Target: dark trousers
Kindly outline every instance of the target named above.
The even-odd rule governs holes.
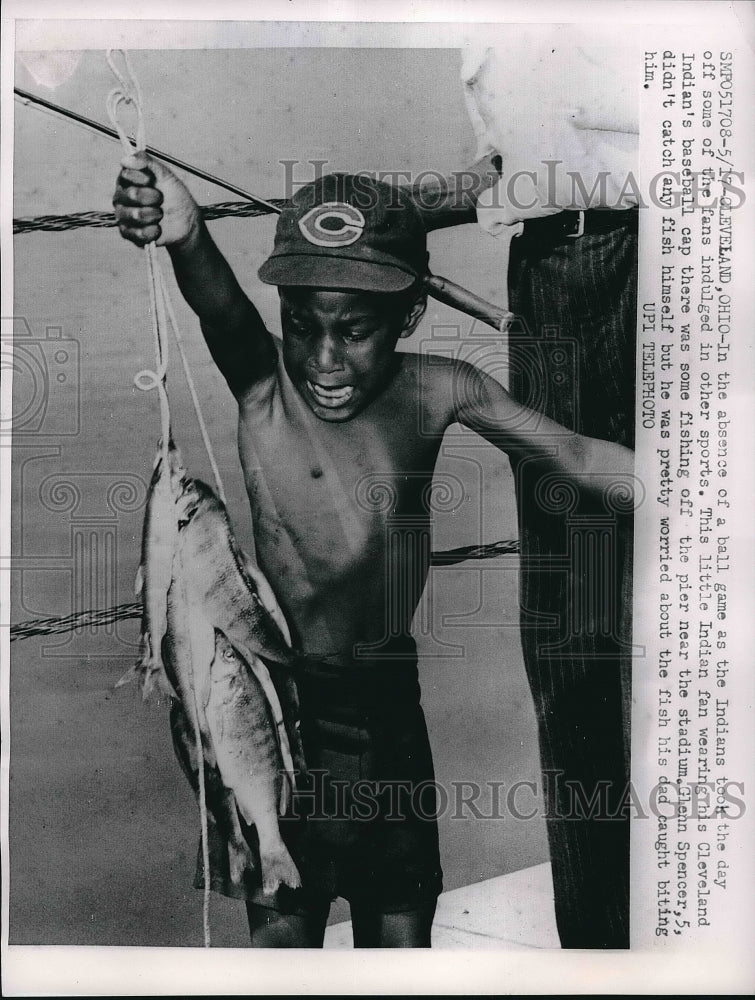
[[[521,550],[520,618],[524,660],[536,710],[559,935],[563,948],[625,948],[629,946],[629,820],[624,798],[628,782],[631,693],[631,589],[632,517],[620,486],[598,501],[525,459],[515,467]],[[637,267],[636,212],[623,227],[574,239],[524,235],[512,241],[509,271],[510,308],[518,317],[510,339],[512,395],[576,432],[633,446]],[[558,436],[547,442],[557,449]]]

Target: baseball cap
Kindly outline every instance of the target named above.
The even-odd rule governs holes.
[[[427,269],[426,232],[420,216],[409,194],[401,189],[362,174],[352,175],[339,173],[326,175],[299,189],[283,209],[278,220],[273,251],[258,271],[259,279],[269,284],[307,286],[328,289],[356,289],[380,292],[397,292],[409,288]]]

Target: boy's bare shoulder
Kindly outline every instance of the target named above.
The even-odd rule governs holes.
[[[473,377],[482,374],[479,368],[461,359],[450,357],[444,354],[407,352],[401,352],[408,370],[416,370],[427,386],[441,388],[446,387],[450,384],[459,376],[469,375]]]
[[[494,430],[497,435],[522,423],[522,407],[512,400],[507,390],[496,376],[465,360],[436,354],[413,355],[407,361],[408,370],[414,371],[423,410],[431,425],[441,433],[450,425],[457,423],[470,428],[485,437]]]
[[[454,420],[459,401],[483,381],[484,375],[479,368],[465,361],[439,354],[420,354],[407,352],[402,355],[404,359],[403,366],[407,379],[416,382],[417,389],[426,405],[431,407],[439,414],[446,414],[450,422]]]
[[[402,403],[410,405],[415,414],[417,405],[422,413],[423,432],[432,436],[442,437],[447,428],[457,420],[458,384],[464,373],[465,364],[456,359],[438,354],[402,352],[402,390]]]

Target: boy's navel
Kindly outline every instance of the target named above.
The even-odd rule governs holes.
[[[323,475],[323,470],[318,466],[314,466],[316,467],[311,468],[310,472],[312,479],[320,479]]]

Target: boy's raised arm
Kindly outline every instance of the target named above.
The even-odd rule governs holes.
[[[529,458],[541,461],[543,467],[572,480],[580,486],[596,493],[606,493],[613,490],[619,480],[624,488],[631,489],[633,484],[634,454],[632,450],[616,443],[571,433],[550,418],[515,401],[499,382],[472,365],[458,361],[454,367],[453,403],[455,420],[478,433],[515,460]]]
[[[123,161],[113,200],[117,224],[122,236],[140,247],[152,242],[166,246],[170,254],[177,282],[184,297],[198,317],[211,354],[235,395],[239,397],[248,386],[271,371],[277,356],[272,338],[257,311],[239,285],[229,265],[210,236],[195,201],[183,183],[164,165],[142,152]]]

